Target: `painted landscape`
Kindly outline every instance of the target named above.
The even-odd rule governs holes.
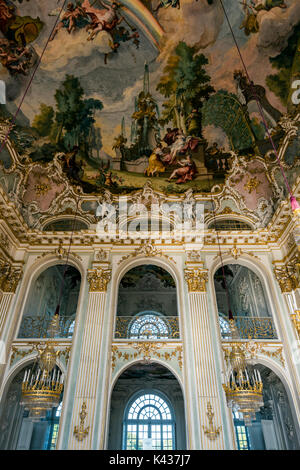
[[[67,2],[65,8],[56,0],[0,0],[0,78],[6,86],[6,102],[0,105],[1,122],[6,130],[13,121],[9,136],[22,164],[43,166],[55,161],[60,165],[67,180],[88,194],[99,194],[107,189],[116,194],[124,194],[144,187],[147,180],[151,180],[153,189],[169,193],[182,193],[191,188],[196,192],[208,192],[216,185],[223,184],[232,167],[233,155],[239,155],[248,159],[263,158],[272,149],[256,100],[258,96],[269,129],[275,143],[279,145],[284,135],[280,121],[284,115],[295,116],[299,110],[296,81],[300,79],[300,2],[296,0],[234,0],[225,2],[228,15],[247,68],[247,73],[243,67],[220,2],[215,0],[128,0],[121,2],[75,0]],[[298,157],[299,144],[288,151],[289,165]],[[1,160],[8,166],[6,153],[2,152]]]

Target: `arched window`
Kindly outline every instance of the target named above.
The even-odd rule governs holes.
[[[149,264],[136,266],[125,273],[120,282],[118,294],[117,312],[114,332],[115,338],[148,339],[171,339],[180,338],[176,285],[174,280],[168,271],[158,266]]]
[[[208,228],[210,229],[214,229],[218,231],[224,231],[222,230],[231,231],[252,230],[252,227],[247,223],[243,221],[235,219],[222,219],[213,222],[209,224]]]
[[[50,222],[44,226],[43,231],[77,231],[86,230],[89,228],[87,224],[82,221],[78,220],[74,222],[75,221],[72,218],[68,219],[63,219],[57,220]]]
[[[154,339],[169,338],[170,333],[167,322],[159,315],[152,312],[148,312],[138,316],[133,320],[129,326],[128,333],[128,337],[131,339]]]
[[[70,265],[66,266],[59,264],[50,267],[43,271],[33,282],[31,286],[24,310],[21,323],[18,334],[18,338],[40,338],[49,337],[49,328],[58,304],[60,304],[59,321],[59,330],[57,337],[71,338],[74,330],[74,325],[81,281],[81,276],[78,270],[74,267]]]
[[[228,339],[228,328],[232,326],[222,320],[227,320],[227,316],[230,309],[232,313],[238,333],[241,339],[247,339],[251,338],[260,339],[276,339],[277,335],[271,311],[269,302],[264,284],[256,273],[247,267],[239,264],[225,264],[223,267],[218,269],[214,276],[214,282],[218,311],[224,313],[223,318],[220,322],[221,332],[223,339]]]
[[[142,392],[126,409],[123,431],[124,440],[123,441],[123,449],[128,450],[141,450],[145,449],[164,450],[171,450],[175,449],[175,442],[174,419],[170,407],[164,398],[156,393],[146,393]]]

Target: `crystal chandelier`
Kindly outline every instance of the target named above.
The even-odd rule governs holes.
[[[263,399],[263,385],[260,372],[254,368],[252,373],[248,372],[246,365],[245,357],[244,353],[240,347],[234,344],[232,350],[229,356],[230,368],[228,373],[226,383],[222,385],[226,394],[227,402],[228,406],[237,411],[241,412],[246,425],[250,425],[256,414],[264,404]]]
[[[21,404],[25,409],[29,410],[29,416],[34,422],[42,418],[46,417],[46,413],[54,407],[58,407],[60,402],[60,398],[63,388],[64,376],[56,366],[56,358],[58,353],[54,348],[49,339],[43,348],[38,350],[38,357],[36,362],[31,369],[26,370],[22,384],[22,393]],[[59,325],[58,315],[55,315],[50,325],[49,330],[50,336],[54,337]]]

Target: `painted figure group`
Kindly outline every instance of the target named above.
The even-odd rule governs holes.
[[[197,172],[196,165],[192,157],[192,153],[197,147],[200,140],[192,136],[186,137],[181,130],[168,128],[163,140],[166,145],[165,147],[160,141],[152,152],[149,158],[148,166],[145,171],[145,175],[150,176],[155,176],[169,169],[173,170],[167,180],[170,181],[177,178],[176,183],[185,183],[192,180],[196,176]]]

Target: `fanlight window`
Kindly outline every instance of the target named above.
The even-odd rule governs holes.
[[[79,220],[74,220],[70,218],[71,219],[62,219],[50,222],[43,228],[43,231],[70,231],[74,230],[77,231],[84,230],[88,229],[88,225],[85,223]]]
[[[129,450],[141,450],[146,448],[171,450],[175,448],[175,444],[174,421],[169,406],[163,398],[155,394],[145,393],[137,398],[130,407],[124,422],[124,449]]]
[[[211,223],[208,228],[210,229],[214,229],[218,231],[227,230],[225,231],[237,230],[235,231],[246,230],[252,230],[252,227],[248,224],[246,222],[234,219],[225,219],[223,220],[219,220]]]
[[[129,327],[128,337],[132,339],[152,339],[169,338],[170,332],[166,321],[165,321],[158,315],[151,313],[147,313],[149,314],[144,314],[135,318]]]

